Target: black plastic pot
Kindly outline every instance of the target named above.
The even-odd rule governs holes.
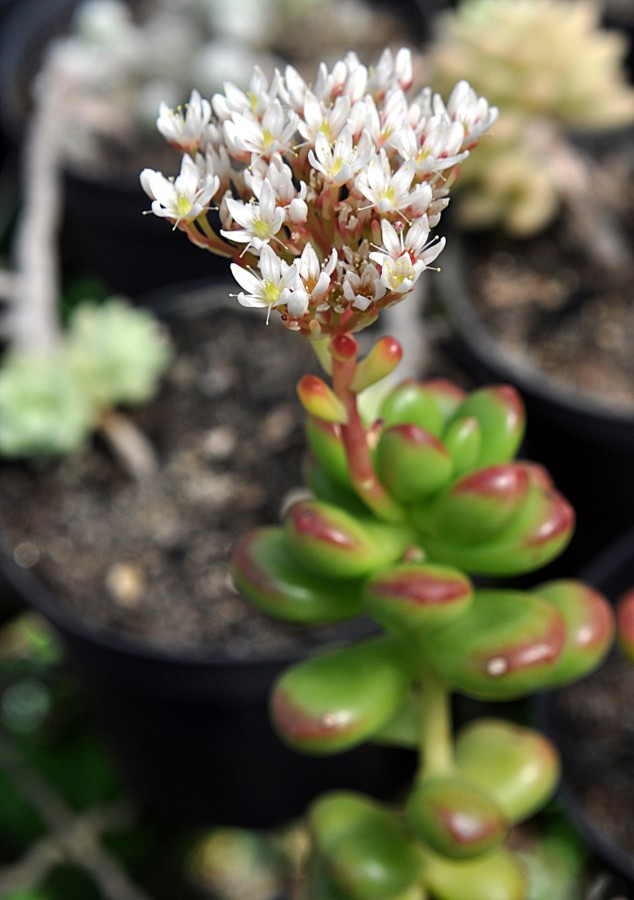
[[[227,824],[248,827],[269,827],[301,815],[312,798],[326,789],[344,787],[362,790],[377,796],[391,796],[404,784],[412,766],[411,754],[371,745],[323,759],[305,757],[284,747],[269,725],[268,694],[273,679],[297,658],[290,655],[236,661],[222,652],[222,648],[183,652],[159,651],[127,639],[114,631],[96,628],[64,612],[44,585],[13,562],[10,549],[5,546],[0,557],[0,568],[26,604],[46,617],[58,630],[84,686],[97,723],[134,797],[164,818],[189,824]],[[342,628],[341,641],[367,632],[367,626]]]
[[[39,612],[56,627],[68,650],[68,658],[81,678],[96,722],[134,796],[164,818],[181,822],[266,827],[300,816],[311,799],[326,789],[344,787],[391,798],[407,783],[414,768],[413,753],[371,744],[332,757],[312,758],[292,751],[282,744],[269,723],[268,695],[273,681],[286,667],[308,653],[308,643],[287,644],[285,650],[255,650],[250,657],[238,660],[220,646],[173,650],[160,648],[112,629],[88,622],[61,602],[34,572],[16,565],[6,533],[0,528],[0,576],[4,576],[24,605]],[[168,289],[143,298],[167,320],[186,319],[188,335],[198,336],[197,320],[234,306],[227,288],[202,288],[199,282],[176,291]],[[369,620],[356,620],[329,630],[328,644],[345,643],[371,633],[375,628]]]
[[[622,897],[634,897],[634,857],[608,830],[604,816],[623,816],[623,809],[615,810],[609,800],[627,793],[631,807],[623,820],[631,822],[634,812],[634,797],[632,786],[624,780],[623,773],[631,772],[634,760],[634,735],[628,713],[631,701],[611,725],[610,733],[606,734],[604,718],[605,700],[616,679],[622,682],[621,692],[630,696],[634,683],[634,668],[615,651],[605,666],[576,685],[540,696],[535,700],[534,709],[538,726],[557,746],[562,762],[562,776],[559,795],[562,807],[571,824],[601,859],[625,880]],[[614,603],[634,584],[634,530],[630,530],[607,548],[582,572],[581,577],[599,589]],[[598,797],[598,806],[592,808],[584,799],[588,792]],[[603,784],[608,784],[611,794],[602,795]],[[609,758],[604,752],[607,746],[610,750]],[[601,809],[601,818],[594,809]],[[611,771],[604,771],[612,763]]]
[[[558,487],[574,506],[577,516],[577,526],[571,546],[548,571],[570,575],[580,569],[605,546],[634,524],[634,415],[609,409],[599,401],[569,391],[535,368],[525,364],[503,349],[487,329],[470,303],[464,246],[460,238],[454,234],[443,254],[443,272],[432,284],[449,320],[452,336],[447,348],[479,383],[503,382],[512,384],[520,391],[527,409],[526,453],[529,458],[546,466]]]

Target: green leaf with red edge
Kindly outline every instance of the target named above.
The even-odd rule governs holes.
[[[443,438],[443,442],[453,461],[454,476],[460,476],[475,468],[480,457],[482,445],[482,437],[480,425],[473,415],[460,418],[456,418],[447,428]]]
[[[419,849],[409,835],[403,823],[391,812],[375,801],[354,792],[340,791],[323,795],[312,806],[309,812],[309,826],[318,857],[334,884],[355,900],[404,900],[415,886],[420,874],[422,859]]]
[[[514,855],[504,849],[500,849],[472,860],[449,860],[441,856],[429,854],[426,862],[423,879],[432,893],[434,900],[528,900],[529,888],[525,871]]]
[[[349,490],[353,489],[345,448],[341,436],[341,430],[338,424],[324,421],[311,416],[305,416],[305,431],[308,444],[319,463],[329,476],[336,484]]]
[[[364,611],[362,581],[339,581],[312,574],[297,563],[289,551],[284,529],[274,526],[250,531],[236,543],[232,553],[232,571],[237,588],[257,606],[269,615],[292,622],[316,625],[353,618]]]
[[[455,749],[455,759],[457,768],[469,781],[488,793],[497,803],[511,824],[520,822],[542,809],[551,797],[557,785],[560,770],[558,754],[551,742],[544,736],[533,730],[507,721],[490,718],[481,718],[467,725],[458,733]]]
[[[320,500],[337,507],[356,517],[367,518],[368,514],[368,508],[353,490],[345,488],[336,482],[310,453],[304,460],[303,471],[304,482],[316,499]]]
[[[373,618],[389,630],[394,630],[405,637],[411,637],[420,632],[425,633],[433,626],[445,623],[463,614],[473,598],[473,587],[469,579],[460,571],[446,566],[421,563],[403,563],[377,572],[367,581],[363,590],[366,608]]]
[[[476,590],[472,602],[463,615],[448,624],[433,630],[425,641],[426,659],[448,685],[465,694],[487,700],[513,699],[550,686],[565,639],[565,622],[552,603],[528,592],[504,589]]]
[[[618,646],[623,653],[630,661],[634,662],[634,589],[626,592],[619,600],[617,606],[617,624]]]
[[[453,420],[474,417],[480,425],[481,443],[478,466],[489,466],[507,462],[513,458],[518,450],[524,435],[525,415],[523,404],[517,391],[509,385],[495,385],[472,391],[454,413]]]
[[[430,527],[422,516],[423,533],[421,541],[430,559],[456,566],[472,573],[494,575],[517,575],[537,569],[554,559],[568,544],[574,530],[574,512],[564,497],[555,490],[545,471],[538,466],[524,463],[523,467],[530,477],[530,484],[520,508],[500,532],[491,536],[486,535],[486,527],[483,522],[484,541],[467,546],[456,541],[450,529],[444,534],[424,534]],[[416,522],[415,513],[411,518]]]
[[[413,381],[406,381],[396,386],[384,399],[380,408],[380,415],[386,429],[399,424],[407,424],[414,425],[427,431],[439,438],[444,428],[442,411],[434,394],[426,389],[424,383]]]
[[[443,444],[432,433],[412,424],[397,424],[383,430],[377,445],[376,458],[377,470],[381,481],[394,498],[405,505],[413,505],[443,488],[448,482],[453,472],[453,460]]]
[[[433,502],[431,518],[435,532],[441,535],[448,534],[457,543],[468,545],[482,544],[483,539],[499,534],[523,508],[532,482],[530,470],[522,463],[507,463],[480,469],[459,479],[455,482]]]
[[[304,409],[312,416],[324,421],[332,423],[345,423],[347,419],[347,412],[343,404],[323,379],[311,374],[307,374],[300,379],[297,385],[297,395]]]
[[[394,337],[384,336],[377,341],[364,359],[359,362],[350,385],[352,391],[358,393],[375,384],[389,375],[399,363],[402,357],[402,346]]]
[[[613,643],[615,631],[615,621],[611,606],[605,598],[596,590],[582,582],[570,579],[562,579],[537,586],[534,590],[536,594],[552,603],[564,619],[566,626],[566,637],[560,658],[553,674],[552,686],[559,685],[578,680],[596,668],[604,659]]]
[[[467,392],[450,380],[441,378],[425,380],[422,385],[425,390],[434,400],[441,414],[444,429],[452,420],[467,396]]]
[[[393,717],[406,696],[413,680],[416,660],[408,646],[392,636],[380,636],[357,644],[320,653],[292,667],[282,674],[276,683],[272,695],[271,706],[274,725],[286,743],[301,751],[316,754],[329,754],[348,749],[367,739]]]
[[[453,859],[468,859],[479,856],[499,846],[506,837],[508,830],[508,824],[500,808],[492,797],[460,775],[448,774],[424,779],[416,784],[408,799],[406,809],[406,820],[416,837],[438,854]]]
[[[316,500],[295,502],[288,510],[285,517],[285,529],[291,553],[295,559],[313,573],[331,578],[359,578],[400,558],[406,549],[415,542],[415,537],[410,528],[404,525],[383,522],[370,516],[363,517],[355,516],[331,504]]]

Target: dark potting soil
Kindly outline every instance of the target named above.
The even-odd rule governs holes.
[[[634,861],[634,709],[632,702],[634,691],[634,667],[616,652],[596,673],[556,694],[552,718],[564,766],[566,784],[594,831]]]
[[[228,289],[185,295],[192,314],[167,320],[176,351],[156,400],[127,414],[155,447],[159,468],[156,476],[141,482],[131,479],[114,459],[108,445],[98,437],[82,452],[60,462],[32,465],[3,461],[0,467],[0,514],[18,565],[31,569],[67,608],[98,625],[107,626],[151,644],[173,648],[215,646],[237,658],[248,656],[255,645],[268,654],[283,653],[299,644],[313,645],[333,636],[332,628],[307,628],[271,621],[236,593],[231,581],[228,559],[232,543],[249,528],[279,522],[283,499],[300,486],[305,445],[302,414],[294,386],[307,371],[320,372],[315,356],[302,338],[287,331],[276,318],[267,327],[263,310],[226,310]],[[437,349],[428,362],[434,375],[459,379],[461,373],[445,362]],[[208,314],[214,303],[222,303],[226,309]],[[199,303],[208,313],[195,312]]]
[[[139,483],[127,476],[99,437],[81,453],[63,461],[35,466],[3,462],[0,472],[1,512],[18,564],[31,568],[69,608],[94,621],[159,645],[181,646],[218,644],[237,657],[246,654],[255,640],[275,652],[300,639],[310,641],[305,629],[271,622],[236,594],[231,582],[227,558],[231,544],[248,528],[279,521],[281,504],[287,492],[301,483],[301,462],[304,449],[303,427],[294,385],[305,371],[317,371],[317,363],[306,343],[277,323],[266,326],[264,315],[241,310],[179,319],[168,325],[177,351],[156,400],[128,414],[156,448],[159,467],[157,475]]]
[[[634,177],[627,180],[611,219],[628,251],[623,268],[606,267],[595,263],[591,253],[580,242],[572,221],[564,216],[546,233],[534,238],[514,241],[492,236],[469,235],[469,275],[472,303],[486,327],[511,356],[542,371],[557,382],[560,389],[572,395],[590,397],[618,411],[634,412],[634,305],[631,300],[634,280]],[[601,241],[601,234],[587,235],[589,243]]]

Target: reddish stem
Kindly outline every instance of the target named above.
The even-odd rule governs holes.
[[[330,350],[333,362],[332,369],[332,383],[334,392],[343,404],[347,414],[347,422],[341,426],[341,432],[353,484],[358,495],[371,510],[382,519],[395,522],[403,519],[402,511],[386,491],[377,478],[371,458],[367,432],[359,414],[356,393],[351,390],[350,385],[357,369],[356,352],[357,345],[353,339],[344,334],[331,341]]]

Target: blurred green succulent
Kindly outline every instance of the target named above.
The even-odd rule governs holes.
[[[372,464],[359,482],[350,463],[358,449],[351,432],[351,397],[384,375],[390,339],[382,339],[362,362],[357,364],[350,337],[330,343],[337,395],[317,376],[304,376],[297,389],[306,411],[310,454],[305,477],[313,496],[290,504],[282,524],[249,531],[235,546],[232,561],[236,586],[269,615],[303,624],[321,624],[365,615],[376,621],[377,633],[359,642],[318,653],[281,674],[270,697],[273,722],[282,739],[297,750],[322,756],[348,750],[367,740],[385,741],[419,750],[421,766],[401,814],[351,791],[334,791],[313,802],[308,819],[312,840],[311,897],[334,900],[527,900],[528,886],[521,864],[502,846],[510,827],[534,814],[552,795],[559,772],[557,754],[547,739],[533,730],[495,719],[475,720],[453,737],[449,723],[450,695],[455,691],[479,700],[507,701],[581,678],[600,663],[612,643],[615,623],[607,601],[591,588],[575,580],[550,581],[530,589],[481,586],[471,576],[512,576],[535,571],[558,555],[571,537],[575,516],[542,467],[515,458],[523,438],[525,419],[522,402],[513,387],[495,386],[468,392],[446,380],[402,383],[384,395],[374,420],[363,423]]]
[[[157,324],[155,317],[147,310],[131,307],[121,299],[113,298],[104,304],[96,305],[85,303],[77,307],[71,318],[67,338],[67,351],[70,367],[74,375],[93,399],[95,406],[103,409],[121,404],[139,404],[151,399],[156,389],[157,381],[170,358],[170,349],[165,333]]]
[[[114,298],[101,305],[82,304],[75,311],[61,345],[52,353],[47,355],[11,350],[5,356],[0,373],[0,453],[9,457],[59,456],[77,451],[97,427],[103,414],[119,404],[137,404],[147,401],[155,391],[158,379],[171,357],[168,338],[149,311],[129,307],[122,300]]]
[[[440,93],[448,92],[458,78],[464,78],[500,109],[500,117],[491,140],[483,142],[461,176],[456,204],[464,224],[479,227],[500,224],[514,235],[531,234],[548,224],[559,210],[563,192],[578,178],[570,152],[561,150],[569,131],[599,131],[623,126],[634,121],[634,91],[627,83],[622,63],[628,46],[623,35],[600,28],[601,7],[591,0],[465,0],[456,11],[440,16],[427,58],[429,80]]]

